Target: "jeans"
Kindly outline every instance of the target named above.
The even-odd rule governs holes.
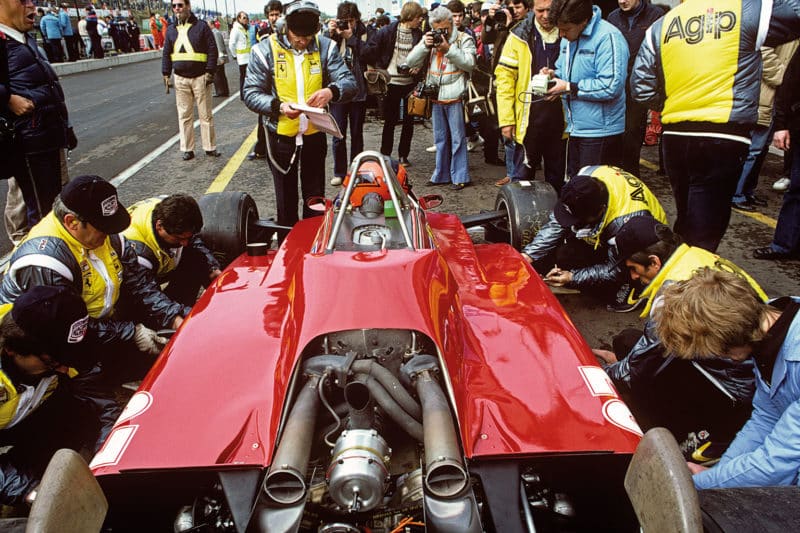
[[[432,113],[434,140],[437,149],[436,154],[436,167],[430,181],[434,183],[445,183],[450,181],[454,184],[466,183],[470,182],[467,157],[467,141],[465,131],[463,104],[460,100],[454,103],[444,104],[434,103],[432,107]]]
[[[771,246],[777,252],[800,255],[800,150],[794,149],[792,153],[792,159],[789,189],[784,193],[782,206],[779,215],[775,232]],[[800,130],[791,130],[790,135],[792,140],[800,139]]]
[[[364,150],[363,129],[366,113],[366,101],[340,104],[336,103],[330,105],[331,113],[344,137],[340,139],[334,137],[332,141],[332,148],[334,160],[334,176],[344,178],[349,164],[357,154]],[[347,157],[347,147],[346,143],[348,120],[350,127],[350,158]]]
[[[400,115],[400,105],[414,88],[414,84],[404,85],[395,85],[389,84],[387,92],[384,101],[384,123],[380,150],[382,154],[391,156],[394,146],[394,129]],[[398,148],[398,158],[408,157],[410,151],[413,134],[414,118],[406,113],[403,120],[400,141]]]
[[[513,181],[517,181],[529,178],[529,169],[524,165],[525,155],[524,146],[515,142],[515,140],[502,137],[505,154],[506,170],[507,175]]]
[[[613,136],[593,138],[570,136],[567,146],[567,174],[570,179],[579,173],[581,168],[591,165],[605,165],[620,166],[622,161],[623,134],[613,135]]]
[[[748,150],[747,143],[734,140],[711,137],[679,135],[666,132],[662,137],[662,143],[665,168],[671,184],[676,204],[677,216],[673,230],[683,237],[687,244],[715,252],[728,226],[731,210],[731,202]]]
[[[746,202],[749,198],[753,196],[758,183],[759,174],[764,161],[768,152],[768,144],[773,132],[772,125],[768,126],[757,125],[751,132],[751,143],[733,199],[734,202]]]

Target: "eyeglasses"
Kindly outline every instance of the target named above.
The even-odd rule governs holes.
[[[183,8],[184,6],[184,4],[182,3],[173,3],[172,5],[173,9],[178,8]]]

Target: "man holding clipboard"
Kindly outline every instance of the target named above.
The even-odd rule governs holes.
[[[329,115],[323,110],[330,101],[346,103],[356,94],[356,82],[331,40],[318,34],[320,27],[320,11],[315,3],[305,0],[299,0],[286,5],[285,22],[280,30],[253,47],[243,88],[245,106],[263,115],[267,138],[267,161],[273,176],[277,207],[277,223],[289,226],[298,221],[298,175],[303,199],[303,219],[317,214],[305,205],[307,198],[323,195],[326,180],[325,159],[327,152],[326,131],[335,134],[339,131],[325,127]]]

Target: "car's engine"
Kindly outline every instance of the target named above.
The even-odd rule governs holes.
[[[382,330],[357,330],[326,335],[307,346],[299,363],[289,396],[295,399],[284,407],[283,426],[273,460],[261,484],[249,522],[248,531],[374,532],[413,531],[481,531],[477,505],[458,440],[457,426],[446,392],[446,384],[432,343],[410,331]],[[190,514],[197,516],[198,504],[184,510],[184,523],[226,523],[217,508],[205,501],[199,508],[208,512],[192,521],[185,519]]]

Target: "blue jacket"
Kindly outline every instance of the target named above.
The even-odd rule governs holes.
[[[40,27],[43,34],[48,39],[58,39],[62,38],[62,34],[60,22],[58,17],[51,13],[47,13],[40,19]]]
[[[798,473],[800,469],[800,313],[792,322],[776,359],[772,375],[772,387],[767,386],[756,367],[756,387],[751,418],[744,426],[716,466],[693,476],[695,486],[700,489],[759,486],[798,485]]]
[[[65,9],[60,10],[58,15],[61,31],[63,36],[66,37],[72,36],[74,32],[71,23],[69,15]]]
[[[629,55],[628,45],[623,36],[614,26],[601,18],[601,10],[593,5],[593,16],[575,42],[561,39],[561,49],[556,65],[556,76],[574,85],[572,92],[562,97],[567,123],[567,132],[578,137],[605,137],[623,133],[625,128],[625,88]]]

